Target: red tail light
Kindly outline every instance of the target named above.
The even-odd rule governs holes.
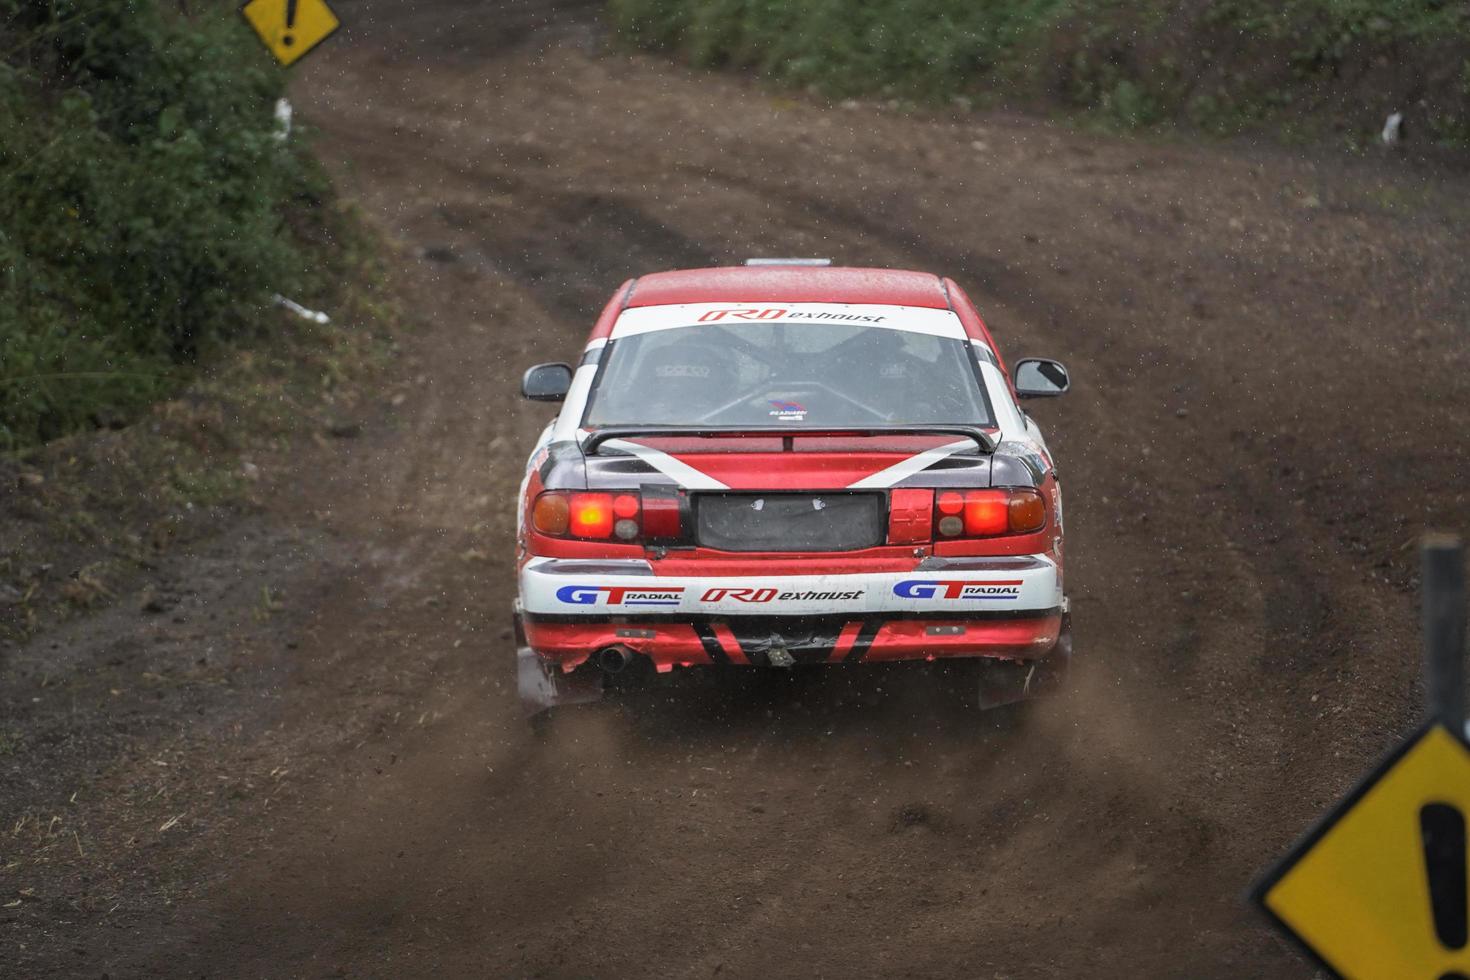
[[[619,494],[613,498],[612,505],[613,524],[612,529],[614,535],[620,540],[631,541],[639,536],[640,528],[639,520],[640,508],[639,496],[632,494]]]
[[[600,493],[579,493],[571,495],[569,533],[576,537],[600,539],[610,537],[613,529],[612,502],[610,494]]]
[[[682,535],[680,498],[676,496],[644,496],[637,491],[614,492],[586,492],[548,491],[538,496],[532,508],[532,525],[537,532],[550,536],[598,540],[612,540],[631,543],[644,539],[679,539]]]
[[[1036,532],[1046,525],[1045,502],[1037,491],[1028,489],[979,489],[973,490],[942,490],[936,496],[934,514],[935,539],[940,540],[989,537]]]
[[[950,538],[962,536],[964,532],[964,522],[963,515],[965,507],[964,494],[958,491],[941,491],[936,497],[935,526],[938,538]]]
[[[966,492],[964,506],[964,534],[970,537],[989,537],[1009,533],[1008,512],[1008,492],[1001,490],[981,490]]]

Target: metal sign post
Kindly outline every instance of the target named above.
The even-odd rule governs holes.
[[[1463,547],[1457,538],[1431,534],[1422,542],[1422,616],[1427,719],[1419,731],[1392,751],[1256,883],[1251,896],[1275,925],[1330,975],[1368,980],[1423,977],[1427,980],[1470,980],[1470,868],[1467,864],[1470,817],[1470,748],[1465,725],[1465,568]]]
[[[1424,643],[1424,676],[1428,717],[1456,732],[1466,732],[1465,685],[1466,597],[1464,547],[1458,537],[1433,533],[1425,537],[1421,546],[1422,598],[1421,612]]]

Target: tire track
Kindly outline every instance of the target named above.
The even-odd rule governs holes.
[[[1374,337],[1325,313],[1363,299],[1364,235],[1426,255],[1470,237],[1436,219],[1411,228],[1347,212],[1284,210],[1262,182],[1299,183],[1312,172],[1300,161],[1102,140],[1003,116],[925,119],[816,106],[643,59],[589,56],[582,16],[572,5],[364,5],[362,24],[395,25],[392,38],[362,33],[310,69],[326,154],[357,184],[367,207],[414,255],[407,286],[430,324],[417,347],[424,399],[407,431],[372,448],[337,485],[356,499],[342,534],[382,533],[417,578],[364,617],[365,596],[343,593],[317,613],[320,638],[282,697],[282,717],[329,717],[343,729],[342,745],[300,747],[307,796],[289,811],[290,835],[233,870],[193,931],[196,964],[237,963],[242,974],[665,975],[1293,975],[1300,969],[1234,901],[1247,878],[1409,713],[1396,652],[1413,630],[1402,594],[1371,577],[1376,553],[1340,547],[1345,533],[1375,541],[1390,532],[1360,486],[1337,487],[1339,449],[1359,454],[1375,433],[1351,408]],[[976,291],[1010,354],[1043,342],[1079,363],[1075,396],[1042,414],[1065,470],[1082,670],[1078,688],[1007,731],[984,731],[921,683],[771,682],[625,698],[576,715],[539,743],[516,720],[506,641],[493,630],[511,596],[507,499],[520,475],[516,449],[545,417],[514,402],[514,379],[526,362],[570,355],[611,289],[629,274],[791,249],[945,272]],[[1454,280],[1426,274],[1418,309],[1453,308]],[[1452,365],[1426,368],[1457,412],[1469,401]],[[1429,488],[1445,514],[1467,516],[1444,479]],[[1324,201],[1359,186],[1349,173],[1325,175]],[[1378,420],[1401,428],[1414,415],[1386,402]],[[1407,438],[1396,459],[1441,450]],[[471,545],[495,552],[494,563],[456,558]],[[1431,343],[1455,335],[1426,323]]]

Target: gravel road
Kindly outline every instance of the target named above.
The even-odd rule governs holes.
[[[86,761],[50,741],[32,747],[26,791],[61,813],[80,784],[75,850],[13,834],[4,876],[36,891],[0,917],[23,976],[825,976],[830,977],[1307,976],[1310,970],[1241,903],[1247,883],[1418,716],[1414,537],[1426,527],[1470,528],[1464,433],[1470,418],[1470,199],[1465,178],[1392,158],[1347,161],[1330,152],[1096,135],[1008,113],[902,114],[875,103],[825,104],[735,78],[606,51],[592,4],[341,1],[345,30],[299,69],[294,98],[347,192],[403,249],[400,289],[418,327],[355,438],[304,447],[276,480],[268,508],[160,572],[196,584],[175,618],[141,618],[131,604],[71,624],[14,653],[4,695],[58,733],[87,713]],[[950,274],[971,291],[1008,356],[1056,355],[1073,371],[1074,393],[1037,409],[1065,478],[1078,669],[1075,688],[1003,726],[953,708],[925,677],[899,675],[875,684],[759,676],[735,689],[608,703],[566,715],[547,739],[533,737],[516,710],[509,619],[515,488],[546,409],[517,399],[517,377],[530,362],[571,358],[609,291],[630,274],[766,254],[812,255]],[[226,678],[153,690],[137,678],[198,654]],[[109,667],[120,642],[142,652]]]

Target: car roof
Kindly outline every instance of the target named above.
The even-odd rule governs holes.
[[[944,283],[938,276],[922,272],[876,268],[788,266],[739,266],[665,271],[636,278],[624,305],[634,307],[713,302],[743,302],[766,301],[792,303],[810,302],[896,305],[950,310],[951,306]]]

